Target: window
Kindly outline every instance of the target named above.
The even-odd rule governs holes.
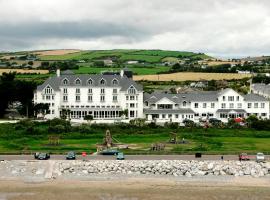
[[[134,111],[130,111],[130,117],[134,117],[135,116],[135,112]]]
[[[67,94],[67,88],[64,88],[63,91],[64,94]]]
[[[135,96],[130,96],[130,100],[135,100]]]
[[[113,89],[113,94],[116,94],[117,93],[117,89]]]
[[[105,89],[101,89],[101,94],[104,94],[105,93]]]
[[[50,95],[46,95],[46,100],[50,100],[51,98],[51,96]]]
[[[52,100],[54,100],[54,96],[52,94]]]
[[[175,118],[178,118],[179,117],[178,114],[175,114]]]
[[[242,103],[238,103],[237,106],[237,108],[242,108]]]
[[[90,87],[88,90],[89,95],[90,94],[92,94],[92,89]]]
[[[267,114],[265,113],[261,113],[261,116],[265,117]]]
[[[80,85],[81,84],[81,80],[80,79],[76,79],[75,83],[76,85]]]
[[[195,103],[194,106],[196,108],[198,108],[198,103]]]
[[[56,111],[52,110],[52,114],[56,113],[54,112]]]
[[[221,106],[222,108],[226,108],[226,104],[224,103],[222,103]]]
[[[80,94],[80,89],[78,88],[76,88],[76,94]]]
[[[91,102],[92,102],[93,98],[92,99],[92,95],[89,95],[88,97],[88,101]]]
[[[261,103],[261,108],[265,108],[265,103]]]
[[[134,108],[135,106],[134,102],[133,104],[132,102],[130,105],[130,108]]]
[[[185,101],[183,101],[183,107],[186,107],[187,102]]]
[[[68,101],[68,96],[64,95],[66,96],[63,96],[63,101],[66,102]]]
[[[166,116],[165,114],[162,114],[162,117],[163,119],[167,117]]]
[[[87,83],[89,84],[87,85],[93,85],[93,80],[91,79],[89,79]]]
[[[52,103],[51,106],[54,107],[54,103]]]
[[[77,95],[76,97],[76,101],[80,101],[80,96]]]
[[[126,96],[126,100],[129,100],[129,96]]]
[[[66,79],[63,80],[63,85],[68,85],[68,80]]]
[[[234,101],[234,96],[228,96],[228,101]]]
[[[254,103],[254,108],[258,108],[258,103]]]
[[[118,84],[118,80],[114,79],[113,81],[113,85],[117,85]]]
[[[238,97],[237,95],[236,100],[239,101],[240,99],[239,95]]]
[[[211,108],[215,108],[215,103],[211,103]]]
[[[100,100],[101,102],[105,102],[105,96],[103,94],[101,97],[100,95]]]
[[[136,94],[136,90],[132,85],[128,90],[128,94]]]
[[[101,85],[105,85],[105,80],[103,79],[101,79],[100,82]]]
[[[117,96],[113,96],[113,101],[116,102],[117,100]]]
[[[203,103],[203,108],[206,108],[207,106],[207,104],[205,103]]]
[[[48,85],[45,89],[45,94],[52,94],[52,88],[49,86]]]
[[[251,108],[252,106],[252,104],[250,103],[248,103],[248,108]]]
[[[225,95],[224,97],[223,95],[223,101],[227,100],[226,99]]]
[[[197,113],[195,113],[195,116],[198,117],[200,115]]]
[[[230,103],[229,106],[229,108],[234,108],[234,104],[232,103]]]

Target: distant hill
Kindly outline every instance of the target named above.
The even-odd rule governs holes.
[[[119,60],[123,62],[128,61],[137,61],[151,63],[158,63],[163,61],[167,59],[169,60],[173,58],[180,59],[190,58],[191,59],[210,59],[211,57],[205,54],[201,53],[197,53],[181,51],[177,51],[155,50],[92,50],[90,51],[81,51],[70,53],[59,55],[54,55],[52,51],[52,55],[46,54],[48,55],[40,54],[38,57],[42,60],[75,60],[80,61],[78,60],[90,61],[102,59],[112,59]]]
[[[270,56],[260,56],[256,57],[249,57],[241,59],[241,60],[245,62],[246,61],[258,61],[269,60],[270,58]]]

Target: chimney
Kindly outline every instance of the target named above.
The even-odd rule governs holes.
[[[121,77],[125,76],[124,75],[124,71],[123,68],[120,72]]]
[[[57,77],[61,77],[60,76],[61,72],[60,74],[60,69],[57,69],[56,72]]]

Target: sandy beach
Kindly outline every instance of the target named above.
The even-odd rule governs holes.
[[[0,180],[0,200],[57,200],[84,200],[88,199],[95,200],[166,200],[174,200],[178,199],[185,200],[228,200],[233,199],[242,200],[265,200],[270,199],[270,177],[261,178],[239,177],[222,177],[193,178],[179,177],[175,178],[161,177],[149,177],[145,176],[131,177],[107,176],[96,176],[96,177],[84,179],[61,179],[39,182],[37,179],[35,182],[20,179],[4,180]]]

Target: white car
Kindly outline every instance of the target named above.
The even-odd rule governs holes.
[[[257,153],[256,157],[256,161],[259,162],[264,162],[265,160],[265,155],[262,153]]]

